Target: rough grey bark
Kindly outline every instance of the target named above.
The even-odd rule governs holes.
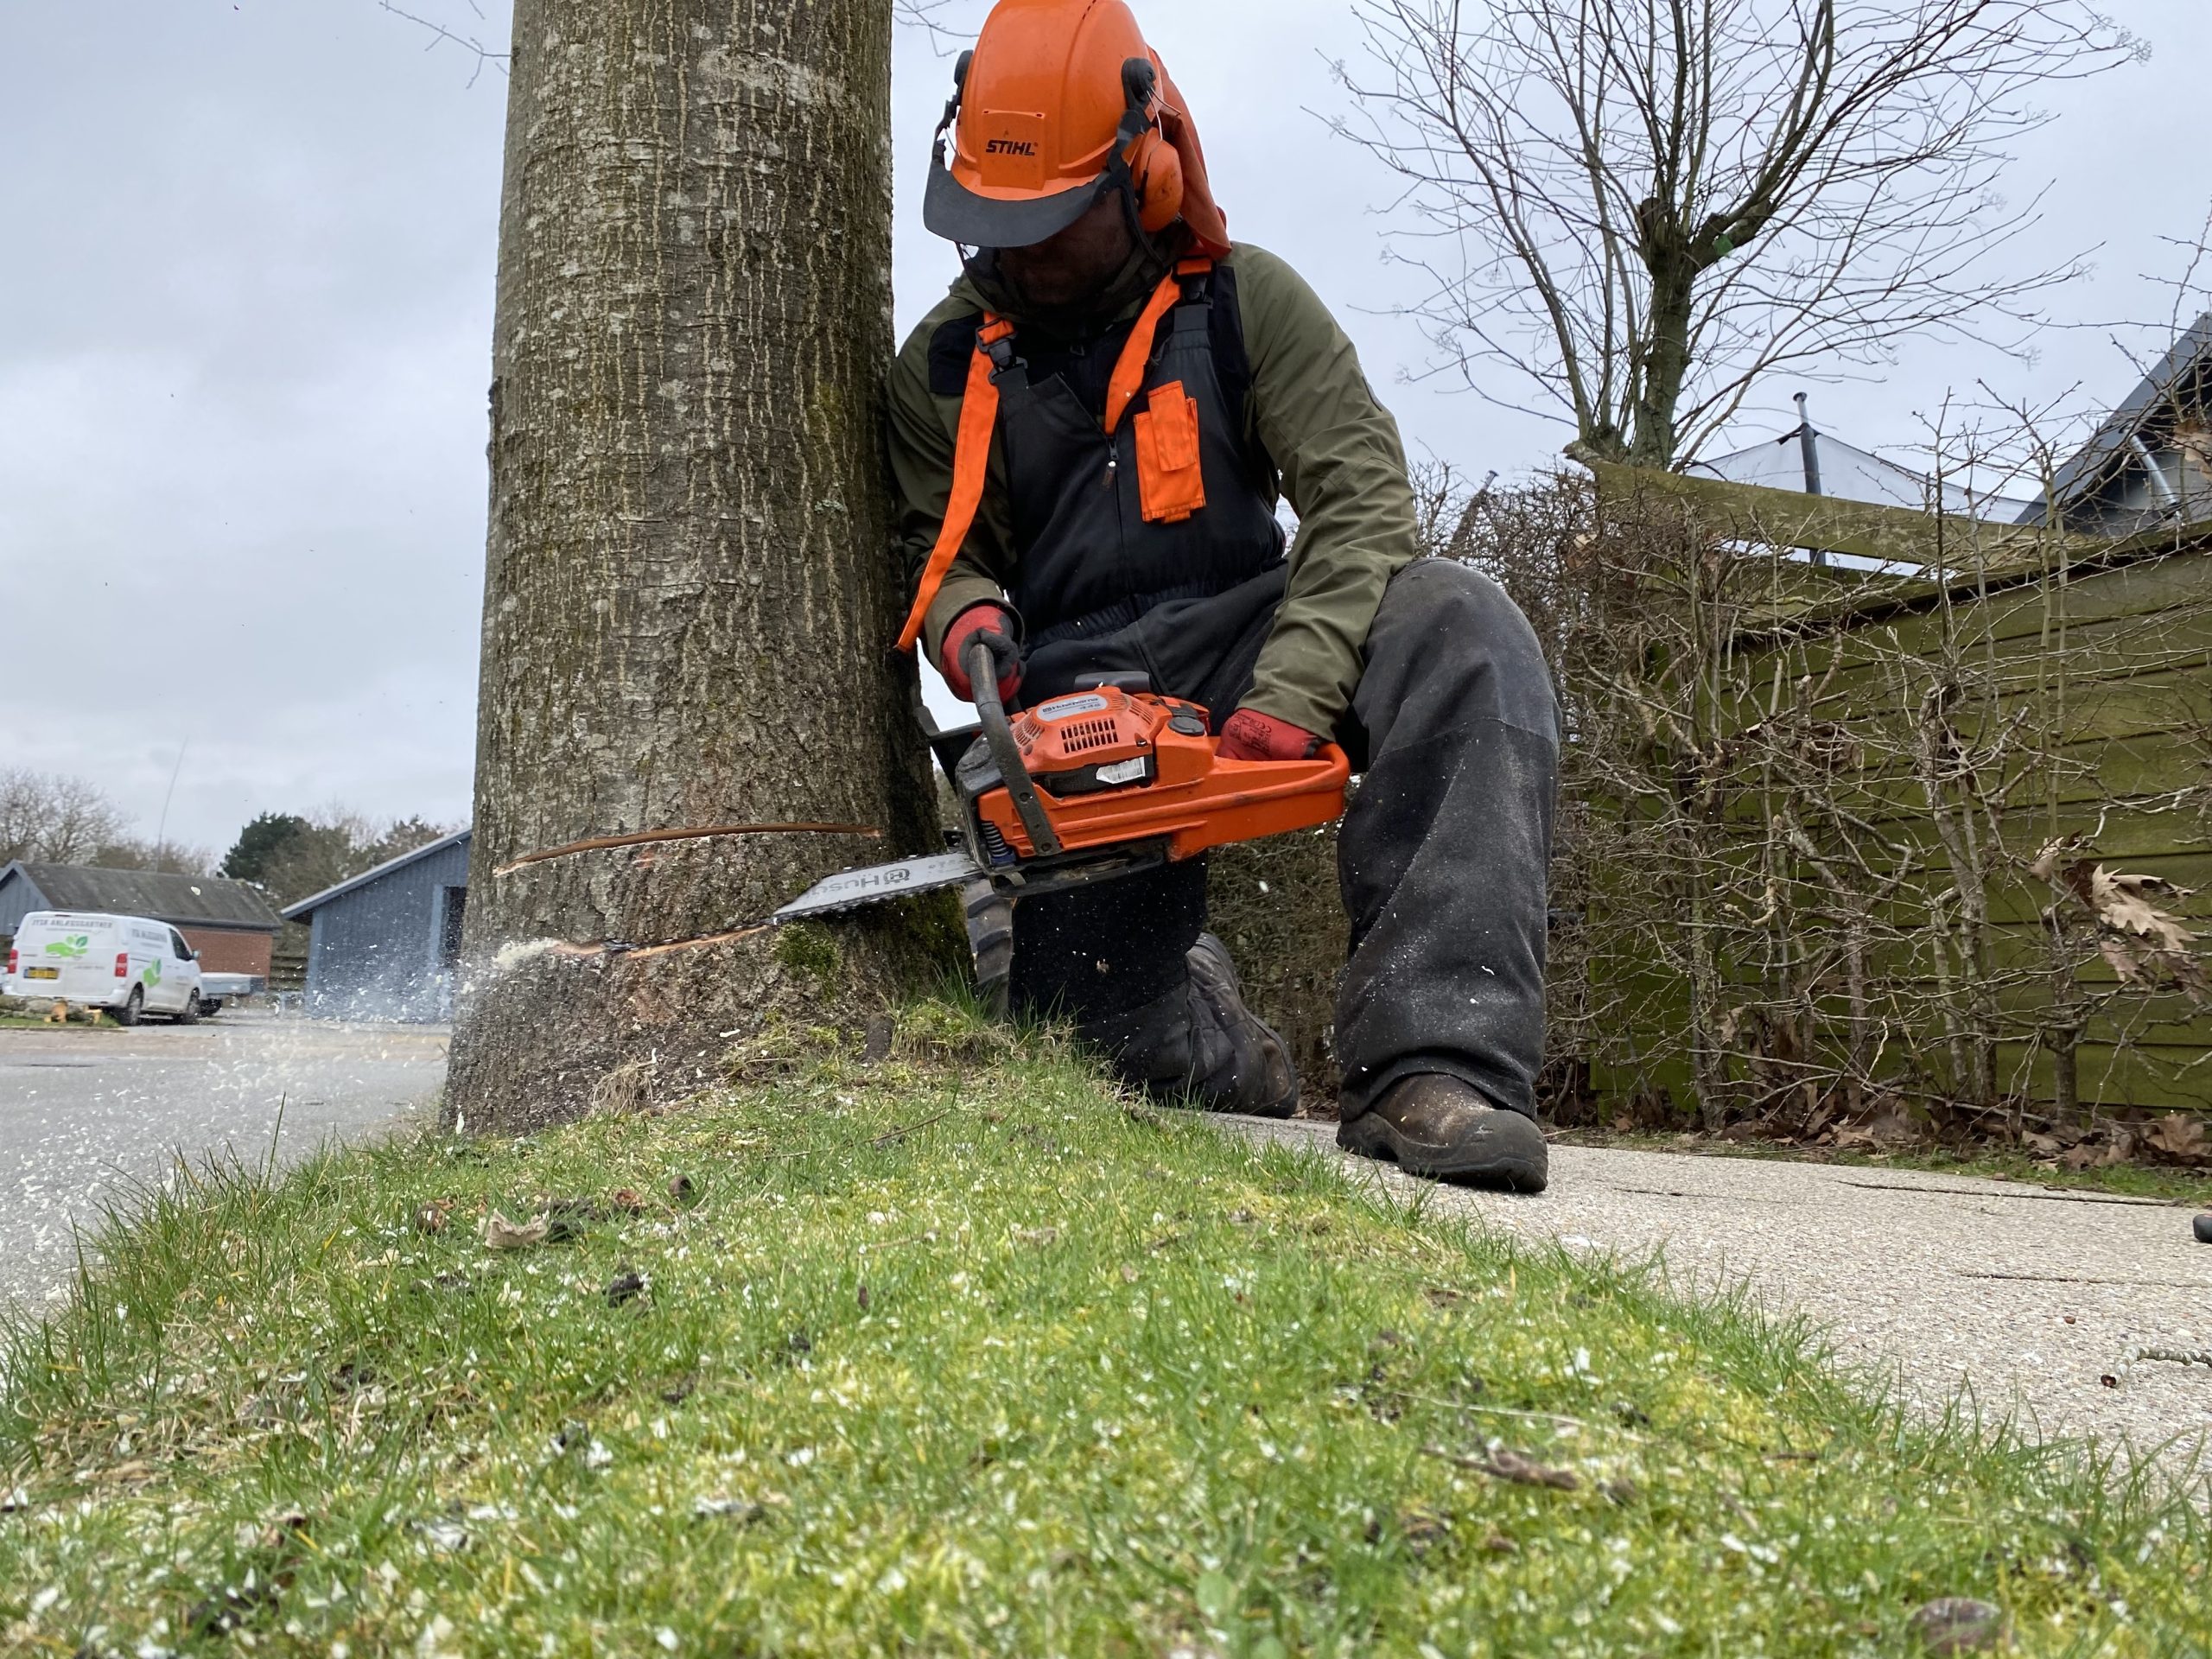
[[[878,381],[891,349],[889,88],[893,0],[518,0],[515,12],[491,415],[491,507],[467,956],[447,1113],[470,1128],[512,1129],[695,1087],[732,1040],[779,1012],[856,1006],[887,988],[900,967],[896,925],[844,923],[811,937],[766,935],[649,955],[555,948],[684,942],[741,928],[830,869],[918,849],[929,840],[928,777],[910,714],[914,671],[890,653],[899,609],[880,454]],[[874,824],[886,836],[767,835],[579,855],[496,874],[518,855],[594,835],[737,820]]]

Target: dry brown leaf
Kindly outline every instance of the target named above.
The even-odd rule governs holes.
[[[2179,423],[2172,431],[2173,442],[2195,464],[2200,472],[2212,474],[2212,426],[2200,419],[2191,418]]]
[[[1421,1454],[1499,1479],[1564,1491],[1577,1491],[1581,1479],[1573,1471],[1548,1466],[1530,1457],[1502,1446],[1495,1446],[1487,1453],[1473,1455],[1453,1452],[1431,1443],[1421,1447]]]
[[[1579,1488],[1580,1478],[1572,1471],[1549,1466],[1523,1454],[1501,1446],[1479,1465],[1484,1471],[1511,1482],[1570,1491]]]
[[[2143,962],[2139,957],[2136,948],[2125,940],[2107,938],[2100,942],[2099,950],[2101,957],[2112,969],[2122,984],[2138,983],[2142,977]]]
[[[1911,1119],[1904,1114],[1892,1110],[1875,1119],[1866,1126],[1866,1131],[1873,1144],[1885,1148],[1910,1143],[1917,1138],[1917,1131]]]
[[[2203,1118],[2193,1114],[2176,1112],[2161,1116],[2151,1126],[2143,1137],[2145,1144],[2171,1159],[2190,1164],[2212,1161],[2212,1135],[2209,1135]]]
[[[542,1214],[526,1224],[516,1224],[494,1209],[484,1222],[483,1238],[486,1247],[493,1249],[513,1249],[534,1247],[545,1243],[550,1229],[550,1217]]]
[[[1926,1603],[1911,1615],[1909,1624],[1924,1650],[1932,1655],[1951,1655],[1983,1651],[2005,1643],[2008,1622],[2003,1610],[1993,1604],[1967,1598],[1945,1598]]]
[[[2058,872],[2058,861],[2063,855],[2075,849],[2077,843],[2073,838],[2052,840],[2040,849],[2028,867],[2030,874],[2037,880],[2051,881]]]
[[[2090,879],[2091,903],[2101,921],[2121,932],[2153,940],[2162,950],[2183,950],[2196,937],[2177,918],[2150,904],[2144,896],[2149,893],[2184,899],[2194,890],[2181,888],[2157,876],[2114,872],[2100,864],[2092,871]]]

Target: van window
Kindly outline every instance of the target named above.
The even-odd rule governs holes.
[[[174,930],[170,930],[169,938],[175,959],[180,961],[189,960],[192,953],[190,948],[181,935]]]

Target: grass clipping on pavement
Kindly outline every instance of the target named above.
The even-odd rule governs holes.
[[[1672,1298],[1650,1274],[1524,1249],[1357,1189],[1325,1164],[1125,1101],[1048,1044],[1022,1047],[935,1005],[907,1013],[890,1060],[817,1052],[666,1115],[603,1119],[511,1143],[436,1140],[321,1157],[283,1177],[194,1172],[111,1228],[65,1312],[10,1331],[0,1431],[0,1643],[9,1651],[152,1656],[225,1648],[323,1655],[632,1653],[1893,1653],[1927,1636],[2052,1653],[2200,1651],[2212,1599],[2202,1518],[2139,1478],[2028,1448],[1960,1417],[1927,1424],[1841,1382],[1800,1333]]]

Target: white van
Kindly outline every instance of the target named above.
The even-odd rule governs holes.
[[[188,1025],[199,1020],[201,1010],[201,974],[197,956],[175,929],[151,919],[98,913],[42,911],[26,914],[9,950],[0,993],[40,1003],[64,1001],[71,1006],[104,1008],[121,1025],[135,1025],[143,1013],[162,1014]]]

